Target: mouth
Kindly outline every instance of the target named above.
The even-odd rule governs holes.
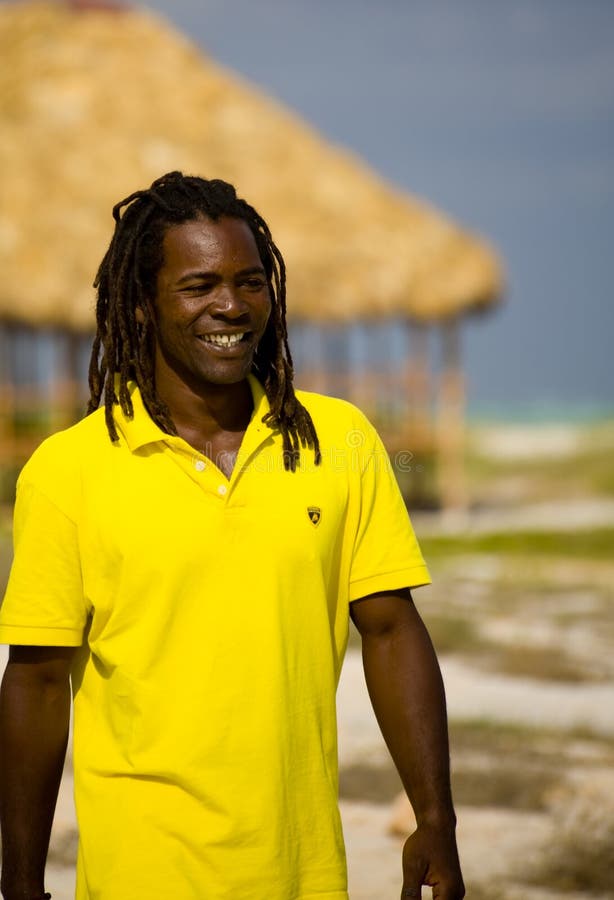
[[[247,332],[225,333],[216,333],[202,334],[197,336],[199,340],[211,347],[218,349],[227,350],[236,347],[242,343],[246,343],[249,339],[252,332]]]

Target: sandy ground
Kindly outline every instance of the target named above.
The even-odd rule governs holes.
[[[454,659],[443,658],[442,668],[447,688],[450,719],[484,718],[552,725],[565,729],[586,724],[605,735],[614,735],[614,684],[557,685],[489,674],[487,678]],[[459,844],[466,882],[496,885],[505,880],[507,893],[514,886],[515,872],[521,873],[536,847],[548,838],[551,826],[547,818],[537,813],[493,809],[459,808]],[[390,834],[392,807],[342,800],[341,809],[347,846],[350,892],[351,900],[394,900],[399,894],[402,839]],[[347,655],[338,692],[339,754],[341,766],[365,759],[383,759],[387,754],[367,696],[359,652],[350,650]],[[75,824],[72,800],[72,777],[67,770],[62,784],[55,821],[47,885],[55,900],[70,900],[74,895],[74,873],[71,866],[63,864],[74,851]],[[524,900],[549,900],[558,895],[527,889],[519,880],[518,897]],[[566,894],[567,900],[584,895]]]
[[[570,729],[585,728],[609,741],[614,738],[614,668],[606,666],[607,679],[574,683],[527,679],[473,668],[463,656],[441,657],[451,721],[484,720],[499,723],[560,730],[562,746]],[[526,887],[523,878],[540,848],[559,841],[553,817],[542,812],[493,807],[461,806],[457,808],[459,848],[469,897],[481,900],[589,900],[587,894]],[[529,528],[565,530],[614,525],[613,497],[552,495],[540,503],[518,501],[518,484],[512,478],[509,498],[499,490],[498,501],[467,514],[444,517],[421,514],[413,518],[418,534],[508,531]],[[394,813],[392,805],[343,800],[340,804],[346,839],[351,900],[397,900],[400,891],[402,839],[389,832]],[[552,609],[543,610],[544,599],[557,611],[583,615],[593,609],[604,610],[603,597],[611,597],[614,569],[608,561],[556,560],[556,571],[547,572],[551,594],[537,594],[534,608],[506,613],[490,605],[489,636],[501,639],[501,629],[522,629],[507,637],[542,638],[540,628],[552,628]],[[389,758],[367,697],[359,652],[349,650],[338,691],[339,751],[341,768],[360,763],[381,764]],[[545,461],[572,456],[585,446],[586,438],[575,428],[484,428],[478,436],[484,455],[509,462],[512,476],[517,460],[541,458]],[[72,795],[72,778],[68,767],[62,783],[52,839],[47,884],[55,900],[72,900],[74,893],[73,857],[76,833]],[[468,610],[480,611],[482,596],[502,581],[501,560],[484,556],[463,559],[463,579],[458,581]],[[611,631],[589,616],[586,634],[578,646],[598,657],[611,639]],[[556,646],[563,647],[564,633],[559,629],[549,633]],[[614,878],[612,892],[590,900],[613,900]],[[4,668],[5,650],[0,647],[0,669]],[[585,776],[580,770],[570,772],[570,779]]]
[[[486,719],[568,729],[578,726],[588,726],[606,735],[614,735],[614,684],[594,685],[560,685],[479,673],[453,659],[441,659],[450,719]],[[551,824],[543,815],[509,810],[459,808],[458,841],[465,879],[469,888],[472,882],[496,886],[504,880],[507,890],[514,887],[516,873],[521,874],[539,846],[550,836]],[[390,807],[345,802],[341,804],[347,848],[351,900],[392,900],[398,896],[402,840],[388,834],[392,815]],[[375,760],[387,755],[366,691],[359,653],[350,651],[346,658],[338,693],[339,753],[341,765],[366,759]],[[518,897],[530,900],[553,895],[528,889],[518,876]],[[574,894],[566,894],[567,900],[573,900]]]
[[[551,500],[504,509],[478,509],[470,511],[451,511],[442,515],[423,513],[412,516],[417,533],[423,536],[430,534],[446,534],[450,535],[471,534],[477,535],[492,532],[505,533],[523,531],[529,528],[533,531],[573,531],[603,527],[612,527],[614,523],[614,499],[603,497],[586,497],[569,499]]]

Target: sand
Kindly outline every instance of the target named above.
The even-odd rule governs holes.
[[[450,719],[484,718],[549,725],[567,730],[575,726],[588,725],[606,735],[614,735],[614,684],[560,685],[480,673],[453,658],[443,658],[441,662],[446,685]],[[514,868],[521,870],[528,853],[548,837],[551,824],[545,815],[501,809],[479,809],[459,807],[459,844],[466,882],[505,881],[507,889],[514,889]],[[346,801],[340,803],[346,839],[351,900],[393,900],[399,894],[402,839],[389,833],[393,814],[392,806]],[[371,708],[364,681],[360,653],[351,649],[346,658],[338,693],[339,753],[341,767],[357,761],[385,759],[387,753]],[[72,900],[74,893],[74,869],[67,861],[73,857],[76,839],[71,772],[67,766],[60,793],[54,826],[47,885],[55,900]],[[527,900],[558,896],[528,889],[519,885],[519,897]],[[566,894],[566,900],[583,895]]]

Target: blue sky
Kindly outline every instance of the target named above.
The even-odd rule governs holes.
[[[610,275],[614,239],[614,4],[609,0],[519,0],[507,3],[483,0],[324,0],[153,0],[144,4],[162,12],[218,60],[235,69],[299,112],[331,139],[352,149],[392,182],[431,201],[493,241],[506,261],[510,287],[505,305],[493,315],[469,323],[464,334],[471,406],[508,415],[518,411],[614,407],[614,307]]]

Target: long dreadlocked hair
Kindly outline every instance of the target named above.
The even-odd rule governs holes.
[[[128,387],[131,380],[138,385],[146,410],[159,427],[168,434],[177,434],[169,409],[156,393],[153,352],[155,325],[152,302],[156,292],[156,280],[163,261],[163,240],[168,227],[203,217],[216,221],[223,216],[239,219],[247,223],[254,237],[267,279],[272,309],[265,331],[254,357],[253,370],[262,383],[271,408],[262,420],[282,433],[285,469],[295,472],[301,446],[313,448],[316,465],[320,462],[319,441],[311,416],[295,395],[293,383],[293,364],[288,342],[286,315],[285,263],[266,223],[253,207],[239,197],[231,184],[218,179],[207,180],[173,171],[154,181],[150,188],[133,193],[114,206],[115,231],[94,282],[97,293],[96,315],[97,329],[93,344],[89,368],[90,397],[87,412],[93,412],[104,402],[107,430],[112,441],[119,439],[112,410],[117,403],[127,417],[133,417],[133,406]],[[137,321],[136,309],[141,311],[141,321]]]

